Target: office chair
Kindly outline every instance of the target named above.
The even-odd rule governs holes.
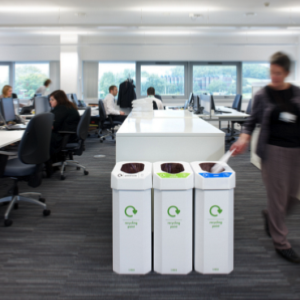
[[[91,117],[91,109],[89,106],[81,117],[77,127],[77,132],[63,131],[59,131],[59,133],[64,135],[61,152],[63,155],[63,160],[52,165],[53,167],[57,166],[61,166],[60,174],[61,173],[60,179],[65,181],[64,173],[66,166],[75,166],[78,170],[83,168],[84,175],[88,175],[89,173],[84,166],[80,165],[78,161],[73,160],[73,155],[81,156],[85,148],[84,143],[88,135],[89,126]],[[71,143],[67,142],[71,134],[77,133],[77,142]],[[66,158],[69,157],[69,159]]]
[[[231,108],[236,110],[240,112],[241,111],[242,99],[242,95],[238,94],[235,97]]]
[[[158,107],[156,101],[153,101],[153,110],[158,110]]]
[[[50,113],[45,113],[36,116],[30,121],[25,131],[18,150],[18,158],[15,158],[8,160],[1,175],[5,177],[10,177],[14,180],[13,195],[0,199],[0,202],[10,202],[4,216],[4,226],[11,226],[13,222],[9,217],[11,211],[13,207],[18,208],[18,203],[22,201],[38,205],[42,207],[44,216],[50,216],[51,211],[47,209],[44,198],[42,198],[42,194],[30,192],[26,193],[19,193],[18,184],[19,180],[23,180],[28,181],[28,184],[33,187],[37,187],[41,184],[42,172],[42,166],[50,157],[49,148],[50,150],[50,144],[54,115]],[[1,151],[0,153],[4,155],[15,155],[16,153]],[[33,196],[37,196],[39,200],[31,198]]]
[[[100,99],[98,103],[99,107],[99,135],[102,134],[103,130],[106,129],[108,133],[106,135],[100,136],[100,143],[101,143],[107,138],[105,137],[111,136],[112,140],[115,140],[115,126],[122,125],[122,122],[118,121],[113,121],[112,116],[110,115],[107,116],[106,112],[104,107],[103,100]]]
[[[160,95],[156,94],[155,95],[154,97],[162,101],[162,97]]]
[[[252,108],[252,99],[250,99],[248,103],[247,109],[246,109],[245,113],[249,115],[251,114]],[[232,127],[233,129],[236,122],[238,124],[242,127],[246,120],[244,121],[232,121]],[[235,130],[234,133],[236,133]]]

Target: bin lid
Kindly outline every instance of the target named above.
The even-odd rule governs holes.
[[[196,189],[211,190],[219,190],[230,189],[235,188],[236,182],[236,178],[235,171],[227,164],[223,162],[213,161],[199,161],[197,162],[192,162],[191,165],[195,175],[195,181],[194,185]],[[222,172],[216,174],[210,172],[211,168],[217,163],[221,164],[223,168]]]
[[[163,161],[161,162],[155,162],[153,165],[153,188],[161,190],[185,190],[190,189],[194,187],[194,176],[193,171],[189,163],[185,162],[177,161]]]
[[[132,162],[118,162],[115,166],[111,174],[111,188],[119,190],[144,190],[152,188],[152,163],[148,162],[138,161],[134,161]]]

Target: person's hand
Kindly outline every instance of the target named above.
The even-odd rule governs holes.
[[[241,134],[237,142],[236,142],[230,147],[230,151],[235,150],[233,154],[233,156],[235,156],[241,154],[245,152],[248,146],[250,139],[250,135],[246,134]]]
[[[122,111],[120,111],[120,115],[124,115],[126,114]]]

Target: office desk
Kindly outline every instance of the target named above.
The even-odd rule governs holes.
[[[9,131],[5,130],[0,130],[0,148],[1,148],[19,141],[21,140],[25,131],[23,130],[13,130]]]
[[[99,115],[99,111],[98,106],[96,107],[91,107],[91,116],[95,116]],[[82,116],[84,114],[85,110],[78,110],[80,116]]]
[[[139,117],[139,113],[133,113],[131,112],[128,116],[128,118],[167,118],[165,119],[174,118],[198,118],[198,115],[196,115],[192,113],[187,110],[154,110],[153,113],[153,115],[147,116],[144,115],[146,114],[141,114],[141,117]]]
[[[116,161],[146,161],[153,162],[165,160],[166,161],[183,161],[190,162],[200,160],[218,160],[224,153],[224,139],[225,133],[200,118],[155,118],[149,119],[127,118],[116,134]]]

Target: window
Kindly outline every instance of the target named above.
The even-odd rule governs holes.
[[[269,67],[270,67],[269,63],[243,63],[242,66],[242,88],[243,98],[246,99],[250,99],[252,94],[252,85],[253,83],[269,79]]]
[[[204,92],[209,92],[214,95],[226,96],[231,95],[235,95],[237,90],[237,69],[236,65],[193,65],[193,92],[197,94]]]
[[[49,77],[49,63],[15,63],[15,82],[14,91],[20,99],[29,99],[33,97],[36,91],[39,87],[43,85],[44,81]]]
[[[135,63],[99,63],[99,67],[98,88],[98,98],[103,99],[109,92],[109,88],[111,85],[115,85],[118,87],[124,81],[129,77],[135,81],[136,78]]]
[[[156,94],[168,96],[174,96],[179,95],[183,96],[185,93],[185,65],[141,65],[141,95],[146,97],[147,93],[147,89],[154,86]]]
[[[7,65],[0,65],[0,94],[2,93],[2,89],[5,85],[9,85],[9,66]]]

